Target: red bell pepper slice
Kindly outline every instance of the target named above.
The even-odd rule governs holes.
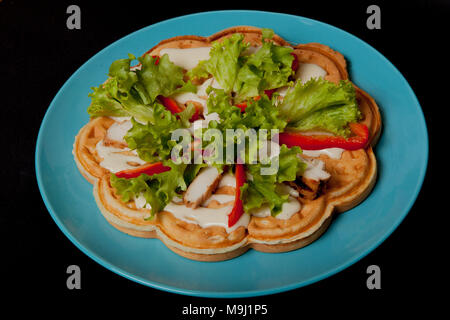
[[[264,91],[266,95],[267,95],[269,99],[271,99],[273,94],[276,90],[277,89],[268,89],[270,90],[266,90]]]
[[[179,105],[178,105],[174,99],[160,95],[158,97],[162,104],[173,114],[175,114],[183,111]]]
[[[158,96],[158,97],[161,102],[172,114],[176,114],[182,112],[183,110],[177,103],[174,99],[168,97],[160,96],[162,95]],[[199,119],[200,117],[200,110],[194,103],[195,111],[195,112],[189,120],[191,122],[192,122]]]
[[[245,102],[238,104],[235,106],[241,109],[241,112],[245,112],[245,110],[247,107],[247,103]]]
[[[365,124],[357,123],[350,123],[349,126],[354,136],[346,139],[346,138],[336,136],[318,135],[305,135],[300,133],[284,132],[279,134],[279,140],[280,144],[285,144],[289,147],[298,146],[305,150],[317,150],[336,147],[337,148],[341,148],[347,150],[356,150],[365,148],[369,141],[369,132],[368,128]]]
[[[151,175],[160,173],[165,172],[171,170],[171,168],[162,164],[162,162],[158,162],[154,163],[150,163],[133,169],[124,170],[116,173],[115,175],[119,178],[124,178],[128,179],[137,177],[143,174]]]
[[[201,112],[200,108],[196,107],[198,106],[194,104],[195,110],[195,112],[189,120],[191,122],[198,120],[200,117],[200,110]]]
[[[297,55],[295,53],[291,52],[291,54],[294,58],[293,62],[292,63],[291,67],[293,71],[297,71],[298,67],[299,67],[299,63]]]
[[[244,212],[243,206],[243,202],[240,198],[241,192],[241,188],[244,184],[246,180],[245,170],[244,169],[244,165],[242,164],[236,164],[235,174],[236,182],[236,191],[234,204],[233,208],[228,217],[228,227],[232,227],[240,218]]]

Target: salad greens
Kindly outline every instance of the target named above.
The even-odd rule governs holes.
[[[131,61],[135,60],[134,56],[130,54],[128,59],[120,59],[113,62],[109,70],[109,78],[105,83],[96,88],[92,88],[94,92],[88,95],[92,98],[91,104],[87,110],[90,116],[131,116],[141,122],[154,124],[160,120],[160,113],[157,109],[159,104],[155,98],[160,95],[167,96],[181,92],[196,92],[196,88],[192,83],[183,81],[183,69],[177,66],[170,61],[167,54],[159,58],[147,55],[137,59],[141,64],[141,69],[130,70]]]
[[[347,123],[359,121],[361,115],[357,103],[355,90],[352,84],[348,81],[341,81],[338,85],[320,78],[310,80],[304,84],[299,82],[287,92],[282,102],[279,106],[280,114],[289,121],[288,127],[302,131],[317,129],[331,132],[337,135],[348,136],[350,132]]]
[[[268,168],[271,165],[264,165],[260,163],[248,165],[247,169],[252,178],[248,180],[241,190],[241,198],[244,203],[244,211],[248,213],[250,211],[261,207],[264,205],[268,205],[271,211],[274,216],[281,212],[283,203],[288,200],[289,195],[282,191],[280,184],[287,181],[294,181],[297,176],[301,176],[306,168],[306,163],[302,161],[298,154],[301,154],[301,149],[298,147],[287,148],[285,144],[280,147],[280,154],[276,157],[272,158],[272,161],[278,161],[278,170],[272,174],[261,174],[261,168],[264,167]]]
[[[142,195],[151,206],[152,216],[164,208],[176,194],[186,189],[206,163],[194,164],[176,164],[170,159],[171,151],[176,142],[170,139],[173,130],[191,127],[190,119],[196,111],[191,103],[181,112],[175,115],[158,102],[157,96],[167,97],[182,92],[197,92],[197,87],[184,79],[205,79],[213,76],[223,89],[208,88],[207,108],[209,113],[217,113],[220,120],[211,120],[203,131],[217,128],[224,136],[227,129],[252,129],[259,133],[267,129],[266,139],[270,141],[270,130],[324,130],[345,137],[351,134],[347,124],[359,120],[361,116],[352,84],[346,80],[337,84],[321,79],[313,79],[304,84],[298,81],[294,86],[292,78],[295,72],[291,68],[294,58],[291,48],[276,45],[271,41],[273,30],[263,29],[263,43],[257,51],[251,50],[250,45],[244,42],[244,35],[236,34],[220,42],[212,43],[210,58],[199,62],[198,66],[186,73],[170,61],[167,54],[160,57],[146,55],[137,59],[142,67],[130,71],[130,66],[135,57],[130,54],[128,59],[118,59],[111,64],[108,80],[90,93],[91,103],[87,110],[90,116],[131,116],[132,126],[124,138],[130,149],[136,150],[140,158],[148,162],[162,162],[172,170],[152,175],[143,174],[134,178],[119,178],[113,173],[110,178],[111,183],[124,203]],[[281,145],[278,154],[271,158],[269,163],[247,163],[245,167],[249,178],[240,190],[245,212],[268,205],[273,215],[280,213],[289,196],[280,186],[283,182],[296,180],[306,170],[306,164],[300,156],[301,148]],[[235,155],[235,159],[251,159],[250,155],[258,154],[261,144],[247,145],[243,153]],[[276,92],[270,99],[263,91],[286,86],[290,87],[281,102]],[[269,174],[261,174],[262,170],[270,168],[276,162],[278,170]],[[208,163],[223,171],[224,163]],[[235,105],[246,102],[245,112]],[[223,142],[223,147],[237,139]],[[203,149],[210,142],[202,141]]]
[[[221,42],[213,43],[210,53],[210,59],[201,61],[196,68],[192,69],[188,74],[191,78],[206,78],[212,75],[218,82],[227,94],[234,92],[234,102],[238,103],[247,99],[258,95],[265,90],[278,88],[289,84],[289,78],[293,73],[291,66],[294,58],[291,54],[293,49],[288,47],[278,46],[269,40],[273,35],[273,31],[266,29],[263,32],[263,40],[262,45],[254,54],[248,54],[249,45],[243,43],[244,36],[241,34],[235,34]]]
[[[171,134],[174,130],[187,127],[187,126],[181,118],[190,118],[196,109],[192,106],[182,111],[182,114],[179,119],[164,107],[160,104],[155,104],[154,109],[154,118],[158,120],[153,124],[152,123],[144,124],[140,123],[133,119],[131,119],[133,126],[127,133],[124,138],[127,143],[129,148],[137,151],[139,157],[148,162],[154,162],[163,160],[169,158],[173,144],[171,138]]]
[[[249,45],[243,43],[244,36],[240,34],[233,34],[231,37],[226,39],[221,42],[213,42],[210,53],[210,59],[201,61],[199,63],[196,67],[188,72],[188,76],[192,78],[208,78],[211,73],[224,90],[229,94],[233,89],[239,70],[244,63],[245,58],[242,54],[248,47]]]
[[[150,205],[152,209],[151,212],[151,218],[165,207],[179,191],[184,191],[187,187],[184,177],[184,173],[186,169],[187,164],[176,165],[171,161],[163,161],[164,165],[171,167],[171,170],[152,175],[142,174],[138,177],[129,179],[123,178],[118,178],[115,174],[111,173],[110,178],[111,185],[114,187],[117,193],[121,197],[122,201],[127,202],[134,199],[138,196],[143,196]]]

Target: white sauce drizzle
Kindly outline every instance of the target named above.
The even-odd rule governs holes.
[[[109,118],[110,118],[116,121],[116,122],[131,121],[131,118],[133,117],[129,116],[119,117],[109,116]],[[142,121],[136,118],[134,118],[135,121],[142,124],[147,124],[147,122],[146,121]]]
[[[133,162],[137,163],[141,165],[145,164],[146,162],[139,158],[136,153],[128,148],[117,148],[109,146],[105,146],[102,139],[96,144],[96,149],[99,156],[104,159],[100,162],[100,166],[114,173],[124,170],[136,168],[127,162]],[[131,151],[135,156],[122,154],[126,151]]]
[[[202,98],[201,99],[198,95],[191,92],[183,92],[185,93],[180,93],[172,96],[172,97],[176,102],[181,104],[185,104],[189,101],[192,101],[200,103],[203,107],[204,109],[206,106],[206,100]]]
[[[170,61],[176,65],[181,67],[187,70],[190,70],[196,67],[201,60],[205,60],[209,59],[209,53],[212,47],[199,47],[195,48],[187,48],[183,49],[175,48],[165,48],[160,51],[160,57],[167,53]]]
[[[286,184],[283,183],[278,186],[278,187],[281,192],[285,194],[288,194],[293,197],[298,197],[299,195],[298,191]]]
[[[211,77],[203,82],[202,84],[197,87],[197,95],[201,97],[207,98],[208,95],[207,95],[206,91],[209,86],[211,86],[216,89],[222,89],[222,88],[218,82],[216,81],[214,77]]]
[[[195,209],[190,208],[183,204],[179,205],[171,202],[163,210],[173,214],[176,218],[187,222],[196,224],[203,228],[206,228],[212,226],[217,226],[225,228],[228,234],[232,232],[241,226],[247,226],[250,220],[250,215],[244,213],[235,225],[228,227],[228,216],[232,209],[232,205],[219,208],[210,208],[198,207]]]
[[[202,205],[202,206],[206,207],[212,201],[216,201],[220,203],[221,204],[227,203],[235,200],[235,196],[234,195],[224,194],[213,194],[207,199],[206,199]]]
[[[299,201],[293,197],[290,196],[287,202],[283,203],[282,207],[282,211],[277,215],[274,217],[277,219],[285,220],[290,219],[293,215],[301,210],[301,205]],[[263,207],[251,211],[251,215],[263,218],[263,217],[267,217],[271,215],[271,211],[269,207],[267,206],[263,206]]]
[[[325,155],[332,159],[340,159],[342,155],[342,154],[345,150],[341,148],[324,148],[326,149],[316,150],[302,150],[302,153],[307,156],[314,157],[318,157],[321,155]]]
[[[151,209],[151,205],[148,203],[146,201],[145,196],[144,198],[143,193],[139,193],[141,194],[135,196],[134,201],[137,208],[140,209],[144,208],[147,209]]]
[[[109,118],[110,118],[117,122],[129,121],[131,120],[131,116],[117,117],[113,116],[109,116]]]
[[[211,78],[206,80],[203,84],[197,86],[197,93],[189,92],[184,92],[177,94],[173,95],[172,97],[177,103],[181,104],[185,104],[190,101],[196,102],[201,104],[203,108],[203,116],[208,114],[207,104],[207,100],[208,96],[205,90],[211,85],[216,88],[220,87],[214,79],[215,78]]]
[[[172,202],[177,203],[183,203],[183,198],[176,195],[174,197],[173,195]]]
[[[325,180],[329,178],[330,174],[323,169],[325,165],[323,161],[318,159],[305,159],[303,160],[307,163],[307,167],[303,175],[306,178],[317,181],[321,180]]]
[[[324,69],[319,66],[315,64],[301,63],[299,63],[299,67],[297,70],[295,76],[294,74],[294,79],[300,81],[301,83],[305,83],[308,81],[312,78],[321,78],[327,75],[327,73]],[[276,90],[279,95],[281,101],[285,96],[291,87],[289,86],[285,86],[278,89]]]
[[[315,64],[303,63],[299,63],[299,67],[296,72],[295,77],[295,79],[297,79],[303,83],[305,83],[311,79],[314,78],[321,78],[327,75],[327,73],[324,69],[319,66]]]
[[[107,131],[106,136],[111,140],[120,141],[118,142],[126,143],[124,139],[124,137],[128,131],[132,128],[132,124],[130,120],[126,120],[122,122],[116,122],[109,127]]]
[[[230,173],[227,173],[223,175],[218,185],[218,188],[227,186],[230,187],[236,188],[236,179],[234,175]]]
[[[291,87],[289,86],[286,86],[282,87],[278,89],[277,88],[277,93],[278,93],[280,97],[284,98],[284,97],[288,91]]]

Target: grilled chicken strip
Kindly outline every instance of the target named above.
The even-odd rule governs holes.
[[[220,180],[221,176],[216,167],[207,167],[202,169],[196,177],[189,186],[184,196],[184,201],[187,207],[196,208],[207,199],[208,199],[216,187]]]
[[[296,180],[288,183],[293,188],[298,191],[299,197],[310,200],[313,200],[319,197],[322,193],[325,185],[325,181],[321,180],[315,180],[303,177],[298,177]]]

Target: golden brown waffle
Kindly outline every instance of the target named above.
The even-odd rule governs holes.
[[[381,128],[381,117],[375,101],[366,93],[355,86],[357,93],[357,100],[363,116],[362,122],[368,126],[371,140],[369,148],[352,151],[344,151],[340,159],[332,159],[324,155],[318,157],[325,162],[326,169],[331,175],[323,194],[315,200],[300,199],[303,208],[287,220],[277,219],[271,216],[263,218],[252,216],[247,228],[241,226],[229,234],[223,227],[211,227],[203,228],[194,223],[188,223],[178,219],[168,212],[159,212],[153,220],[146,220],[150,212],[148,209],[137,209],[133,202],[124,204],[115,193],[109,182],[109,172],[100,166],[101,159],[96,152],[96,144],[105,137],[107,129],[116,121],[105,116],[93,119],[81,129],[75,140],[74,149],[74,157],[80,171],[87,180],[94,184],[94,196],[101,212],[109,223],[119,230],[133,236],[160,239],[173,251],[187,258],[202,261],[219,261],[234,258],[251,248],[265,252],[282,252],[298,249],[314,241],[327,229],[333,218],[333,213],[346,211],[360,203],[370,192],[376,180],[377,169],[376,160],[372,149],[378,140]],[[300,63],[315,63],[328,72],[324,78],[335,83],[348,78],[346,62],[341,54],[322,44],[310,43],[293,47]],[[165,40],[149,50],[146,54],[157,55],[162,48],[188,48],[210,46],[212,41],[221,40],[237,32],[244,34],[245,40],[255,46],[261,44],[261,30],[253,27],[240,26],[227,29],[208,37],[188,36],[180,36]],[[233,194],[235,189],[231,187],[217,188],[214,193]],[[280,37],[275,35],[272,41],[280,45],[291,45]],[[209,206],[218,205],[213,203]]]

